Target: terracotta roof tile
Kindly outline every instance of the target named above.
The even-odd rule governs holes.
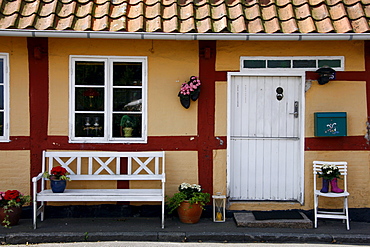
[[[298,20],[305,19],[310,16],[311,16],[310,8],[308,4],[305,4],[295,8],[295,11],[296,17]]]
[[[18,23],[18,27],[21,29],[25,29],[29,27],[32,27],[33,25],[34,19],[35,21],[36,14],[32,14],[32,15],[24,17],[20,17]],[[16,21],[12,19],[14,18],[9,18],[8,16],[8,21]],[[7,25],[12,26],[13,26],[14,22],[11,25],[10,23]]]
[[[211,15],[211,10],[209,5],[204,5],[202,6],[198,6],[200,7],[196,8],[195,13],[196,11],[195,17],[196,19],[201,20],[206,19],[204,18],[209,18]]]
[[[298,31],[299,29],[295,20],[293,19],[292,19],[285,21],[281,22],[281,26],[283,33],[293,33]]]
[[[19,9],[21,13],[20,14],[25,17],[27,16],[34,15],[36,14],[39,8],[40,4],[40,2],[39,1],[27,2],[26,1],[22,4],[24,4],[23,8],[20,8],[16,10],[19,11]]]
[[[324,19],[320,21],[316,21],[316,27],[318,32],[321,33],[328,33],[333,31],[334,29],[334,28],[330,19],[329,18],[325,18],[327,19]]]
[[[309,17],[310,18],[308,18],[301,20],[298,21],[298,26],[302,34],[303,33],[308,33],[315,32],[316,30],[313,19]]]
[[[70,27],[71,27],[73,23],[74,17],[73,15],[70,16],[65,18],[59,19],[57,20],[56,27],[57,30],[63,30],[70,29]]]
[[[108,16],[109,12],[109,7],[110,9],[109,3],[106,2],[102,4],[97,4],[94,10],[94,17],[99,19],[100,18],[105,17],[103,16]]]
[[[127,3],[122,3],[124,4],[116,5],[111,6],[111,9],[110,18],[114,19],[119,18],[123,16],[127,13]]]
[[[270,20],[275,17],[277,16],[276,7],[274,5],[270,5],[270,6],[263,8],[261,8],[262,12],[262,18],[265,20]]]
[[[139,17],[132,19],[128,19],[128,22],[127,27],[128,25],[127,31],[130,32],[140,32],[144,30],[144,18],[143,16],[139,16]]]
[[[1,14],[7,16],[11,15],[16,14],[17,10],[18,12],[20,8],[22,2],[20,1],[16,1],[4,0],[4,7]]]
[[[247,31],[247,29],[245,21],[243,16],[241,16],[238,18],[230,21],[230,25],[231,29],[230,32],[235,33],[239,33]]]
[[[91,28],[91,22],[92,18],[91,15],[88,15],[83,18],[81,18],[77,19],[75,25],[74,24],[74,29],[78,31],[83,31],[90,30]]]
[[[370,17],[370,5],[368,5],[364,7],[365,16],[368,17]]]
[[[329,18],[330,16],[329,12],[326,5],[321,5],[313,9],[312,10],[312,16],[314,20],[320,21],[326,18]]]
[[[248,23],[248,32],[251,33],[258,33],[264,31],[263,25],[261,19],[259,18],[256,19],[249,22]]]
[[[366,19],[367,18],[362,17],[360,18],[351,22],[352,26],[353,29],[355,33],[362,33],[366,32],[370,30],[369,25]]]
[[[264,21],[266,22],[264,24],[266,33],[274,33],[280,31],[280,28],[279,23],[277,18],[274,18],[268,21]]]
[[[258,17],[261,16],[261,9],[256,5],[249,7],[245,9],[245,16],[247,20],[253,20]]]
[[[190,32],[237,33],[244,32],[257,33],[261,32],[270,33],[291,33],[295,32],[308,33],[313,32],[324,33],[335,32],[339,33],[352,32],[361,33],[370,31],[369,25],[370,19],[370,0],[2,0],[0,12],[0,29],[28,29],[43,30],[48,29],[53,30],[98,31],[102,30],[116,32],[163,32],[167,33],[176,32],[185,33]]]
[[[282,22],[282,24],[286,21],[291,19],[294,18],[294,12],[292,4],[289,4],[285,6],[278,9],[278,14],[279,18]]]
[[[350,32],[352,29],[352,27],[347,17],[345,17],[338,20],[334,21],[333,20],[333,25],[335,30],[339,33],[343,33]]]
[[[342,18],[347,15],[346,9],[342,3],[340,3],[329,7],[329,12],[332,20],[337,20],[341,18]]]
[[[162,30],[161,25],[161,20],[159,16],[151,20],[147,20],[146,23],[146,30],[149,32],[161,31]]]
[[[199,33],[204,33],[208,32],[212,30],[212,24],[210,18],[207,18],[196,22],[196,28]]]
[[[364,12],[360,3],[358,3],[352,6],[347,7],[348,17],[353,20],[355,19],[362,18],[360,17],[364,16]]]
[[[92,14],[93,6],[93,2],[87,2],[89,3],[78,4],[76,10],[76,17],[81,18],[85,18],[87,16]]]
[[[229,10],[229,19],[233,20],[240,17],[243,17],[243,9],[241,4],[236,4],[238,5],[230,6],[228,10]]]
[[[163,28],[164,32],[168,33],[173,32],[177,32],[178,30],[178,19],[176,16],[171,19],[167,20],[163,20]]]

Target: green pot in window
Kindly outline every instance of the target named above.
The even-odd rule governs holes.
[[[123,115],[121,119],[120,125],[121,129],[120,127],[121,136],[127,137],[131,137],[132,135],[133,130],[135,126],[135,122],[134,121],[131,117],[127,115]]]

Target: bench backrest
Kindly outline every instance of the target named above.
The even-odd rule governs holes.
[[[164,151],[156,152],[124,152],[86,151],[80,152],[58,151],[44,151],[43,154],[42,173],[46,171],[50,172],[52,168],[59,165],[65,168],[70,174],[71,180],[114,180],[125,175],[128,177],[141,177],[141,179],[157,179],[165,175],[165,156]],[[127,162],[127,167],[125,166]]]

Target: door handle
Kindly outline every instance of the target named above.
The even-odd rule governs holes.
[[[299,112],[299,103],[300,102],[296,101],[294,103],[294,112],[293,113],[289,113],[289,114],[293,114],[294,116],[294,118],[298,118]]]

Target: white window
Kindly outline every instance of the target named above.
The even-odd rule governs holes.
[[[344,71],[344,56],[319,56],[311,57],[313,56],[301,57],[292,57],[241,57],[240,61],[240,67],[241,71],[246,71],[262,69],[263,70],[267,69],[284,70],[289,70],[293,69],[295,70],[314,71],[319,68],[327,66],[332,68],[337,71]]]
[[[9,141],[9,80],[8,65],[9,63],[8,54],[6,54],[0,53],[0,141]]]
[[[103,142],[145,143],[147,139],[146,128],[147,111],[146,107],[147,97],[147,57],[110,57],[78,56],[70,56],[70,63],[71,74],[70,83],[70,142],[92,142],[96,143]]]

